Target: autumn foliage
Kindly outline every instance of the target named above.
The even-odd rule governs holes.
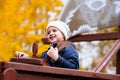
[[[14,57],[15,50],[16,51],[22,51],[27,53],[30,55],[32,55],[32,49],[31,51],[32,44],[35,40],[36,41],[38,42],[39,50],[37,55],[40,56],[42,52],[46,50],[49,46],[48,45],[44,45],[41,40],[44,36],[45,38],[45,31],[47,23],[50,21],[57,19],[63,5],[61,1],[62,0],[0,0],[0,61],[9,61],[10,59],[10,58]]]

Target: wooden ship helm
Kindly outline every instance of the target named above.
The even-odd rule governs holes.
[[[41,59],[41,58],[37,56],[38,48],[37,42],[34,42],[32,48],[32,54],[33,52],[32,58],[13,58],[12,57],[11,62],[18,62],[22,63],[31,64],[43,66],[48,66],[48,62],[50,58],[48,55],[45,59]]]

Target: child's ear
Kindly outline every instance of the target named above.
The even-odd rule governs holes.
[[[65,39],[65,37],[63,33],[61,32],[63,36],[64,41]]]
[[[64,41],[65,39],[65,37],[63,36]]]

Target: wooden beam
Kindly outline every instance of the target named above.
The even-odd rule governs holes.
[[[93,70],[93,72],[98,72],[103,71],[101,70],[105,67],[115,54],[117,54],[117,53],[120,49],[120,39],[118,40],[117,40],[109,51],[98,64]]]
[[[100,41],[105,40],[113,40],[120,39],[120,32],[112,32],[110,33],[101,33],[93,34],[81,35],[77,35],[72,37],[68,39],[69,41],[74,42],[87,41],[89,41],[102,40]]]
[[[102,33],[92,34],[78,35],[74,36],[69,38],[68,41],[75,42],[85,41],[89,41],[102,40],[100,41],[105,40],[115,40],[120,39],[120,32],[112,32],[108,33]],[[45,44],[49,44],[49,42],[47,38],[42,38],[42,42]]]

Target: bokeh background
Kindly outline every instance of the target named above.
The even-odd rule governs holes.
[[[61,11],[63,4],[61,0],[0,0],[0,61],[9,61],[11,57],[15,57],[14,56],[15,51],[22,51],[27,53],[32,56],[31,47],[34,41],[37,41],[39,44],[39,49],[38,56],[42,55],[41,54],[41,52],[45,51],[48,46],[49,45],[44,45],[41,40],[41,38],[45,37],[45,33],[46,25],[47,25],[49,21],[56,20]]]

